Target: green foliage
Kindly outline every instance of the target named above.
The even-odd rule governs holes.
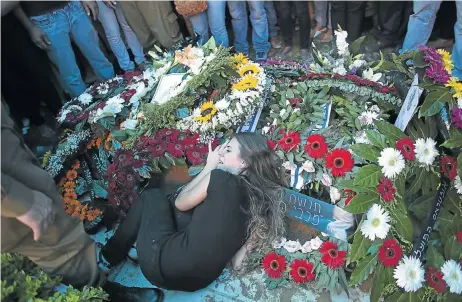
[[[2,301],[18,301],[22,302],[35,301],[78,302],[96,302],[108,300],[108,295],[100,288],[85,287],[82,291],[70,287],[63,293],[55,291],[55,287],[61,283],[61,277],[52,277],[44,272],[28,259],[21,255],[8,253],[2,253],[1,258],[1,273],[2,277],[1,298]]]

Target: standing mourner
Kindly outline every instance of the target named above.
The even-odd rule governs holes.
[[[365,9],[367,1],[331,1],[331,18],[334,29],[335,29],[339,26],[344,30],[348,32],[348,36],[347,39],[349,43],[357,39],[361,36],[364,19]]]
[[[77,97],[86,90],[86,86],[82,78],[71,43],[71,37],[88,60],[100,80],[108,80],[114,76],[114,69],[112,65],[107,59],[99,47],[99,40],[96,32],[89,18],[91,16],[95,21],[98,15],[98,7],[96,3],[92,1],[79,2],[75,1],[26,1],[21,3],[21,6],[15,7],[15,14],[29,33],[32,40],[38,47],[47,52],[50,59],[57,67],[63,82],[72,97]]]
[[[268,23],[269,37],[272,48],[277,49],[281,48],[282,47],[282,43],[280,39],[278,37],[278,30],[277,25],[278,21],[276,11],[274,6],[273,1],[264,1],[264,7],[267,15]]]
[[[120,33],[120,27],[121,27],[128,45],[133,53],[135,62],[139,69],[144,70],[145,66],[145,59],[143,51],[143,48],[135,34],[126,21],[119,3],[121,2],[105,0],[107,1],[98,1],[99,15],[99,19],[104,28],[106,36],[112,50],[115,55],[122,70],[127,71],[134,70],[135,66],[134,62],[130,60],[129,54]]]

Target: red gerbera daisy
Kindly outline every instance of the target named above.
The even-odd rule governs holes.
[[[158,142],[153,143],[152,145],[148,146],[148,150],[151,152],[154,157],[158,157],[163,156],[165,152],[167,147],[166,143],[157,141]]]
[[[304,149],[307,154],[312,158],[316,159],[324,157],[328,150],[327,145],[323,136],[318,134],[312,134],[314,135],[310,135],[307,139],[307,144],[306,144]]]
[[[168,149],[168,153],[177,158],[182,157],[183,155],[183,146],[182,144],[177,142],[178,143],[169,143],[167,149]]]
[[[398,140],[396,144],[397,149],[402,153],[403,157],[407,160],[414,160],[415,158],[415,148],[414,141],[411,139],[407,137]]]
[[[458,242],[461,243],[462,243],[462,231],[460,231],[456,234]]]
[[[290,269],[290,274],[295,283],[301,283],[305,284],[308,281],[313,281],[315,278],[315,274],[313,270],[314,266],[312,263],[304,259],[295,259],[290,266],[291,270]]]
[[[429,285],[437,291],[437,292],[442,293],[446,291],[447,287],[447,285],[443,278],[443,274],[435,268],[431,266],[429,266],[427,271],[425,275],[425,278]]]
[[[340,250],[339,252],[338,247],[338,246],[335,242],[329,241],[323,242],[319,250],[322,254],[322,256],[321,261],[331,269],[335,269],[345,264],[345,261],[346,251]]]
[[[286,260],[284,256],[278,256],[276,252],[272,252],[268,254],[263,258],[262,265],[267,275],[271,278],[280,278],[282,275],[286,268]]]
[[[350,172],[354,165],[354,161],[351,153],[347,150],[340,148],[336,148],[327,154],[325,159],[327,168],[331,169],[331,172],[334,177],[340,177],[338,176],[344,177],[346,172]]]
[[[180,132],[178,130],[174,129],[167,129],[165,132],[165,139],[170,142],[176,143],[178,140],[178,139]]]
[[[299,97],[297,98],[293,98],[289,99],[289,102],[292,108],[300,108],[301,104],[303,103],[303,99]]]
[[[457,161],[452,157],[445,155],[444,155],[441,160],[441,168],[442,174],[443,172],[445,176],[452,180],[457,176]]]
[[[203,162],[203,158],[201,156],[201,152],[199,149],[193,148],[191,148],[187,150],[187,158],[189,162],[194,165],[198,165],[202,163]]]
[[[396,191],[396,190],[393,186],[393,185],[392,181],[385,177],[382,177],[378,186],[377,189],[379,192],[383,201],[388,202],[392,201],[394,199],[394,195]]]
[[[301,140],[300,138],[300,134],[298,132],[294,131],[289,131],[284,134],[283,138],[278,141],[278,143],[281,148],[284,152],[288,152],[296,148],[299,144]]]
[[[276,146],[276,143],[275,142],[271,140],[267,140],[267,144],[270,149],[270,150],[274,151]]]
[[[344,192],[346,196],[345,205],[346,207],[354,197],[356,194],[355,192],[349,189],[345,189]]]
[[[396,267],[398,264],[403,254],[402,250],[397,241],[393,239],[386,239],[380,247],[378,253],[378,257],[380,261],[384,266],[389,267]]]

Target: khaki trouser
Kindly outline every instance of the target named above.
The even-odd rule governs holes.
[[[85,232],[82,224],[75,218],[69,216],[61,209],[57,209],[57,215],[54,225],[50,226],[37,242],[33,240],[32,232],[25,236],[16,246],[9,250],[1,250],[4,252],[19,253],[26,256],[30,259],[46,272],[52,275],[57,275],[63,277],[63,283],[72,285],[78,287],[86,285],[96,286],[100,286],[106,281],[103,273],[99,270],[97,265],[95,244]],[[1,219],[14,219],[2,217]],[[8,236],[6,233],[1,236]],[[22,224],[21,227],[27,227]]]
[[[173,8],[170,2],[166,1],[121,1],[120,4],[128,23],[136,35],[138,39],[143,46],[145,50],[151,50],[156,41],[166,48],[169,48],[182,39],[182,35],[177,20],[177,15],[173,12]]]

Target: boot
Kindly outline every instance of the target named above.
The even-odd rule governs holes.
[[[164,294],[162,290],[158,288],[148,288],[130,287],[126,287],[114,282],[107,281],[103,286],[103,290],[105,290],[109,295],[109,301],[118,302],[163,302]]]

